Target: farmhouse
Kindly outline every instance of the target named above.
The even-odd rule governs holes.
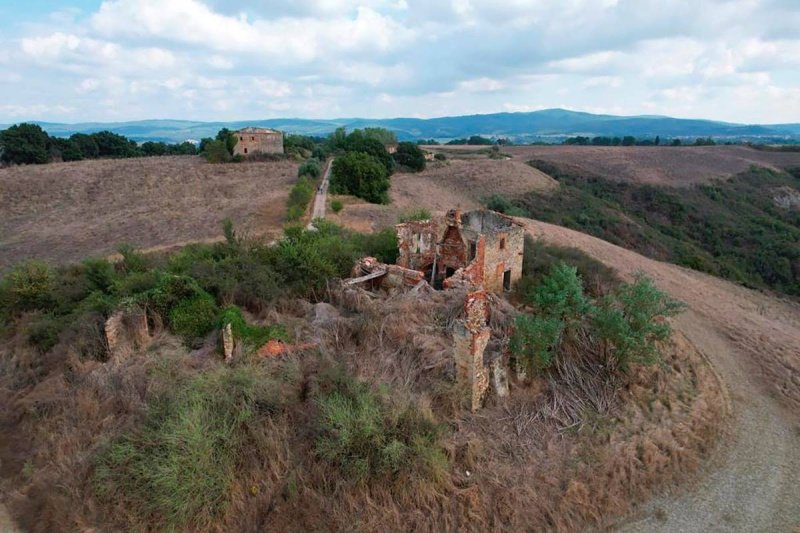
[[[280,131],[265,128],[249,127],[240,130],[235,133],[237,139],[237,143],[234,148],[234,155],[238,155],[247,156],[255,154],[284,154],[283,135]]]

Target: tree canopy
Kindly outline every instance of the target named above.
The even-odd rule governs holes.
[[[384,165],[375,157],[363,152],[349,152],[337,158],[333,163],[330,182],[331,190],[334,194],[350,194],[374,203],[388,203],[389,175]]]

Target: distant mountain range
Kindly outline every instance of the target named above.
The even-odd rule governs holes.
[[[548,110],[520,113],[502,113],[434,118],[429,119],[407,118],[373,119],[347,118],[324,120],[288,118],[226,122],[205,122],[174,120],[149,120],[113,123],[91,123],[65,124],[38,122],[52,136],[67,136],[78,132],[87,133],[108,130],[139,141],[154,141],[177,142],[215,136],[218,130],[224,127],[235,129],[250,126],[262,126],[305,135],[326,135],[340,126],[349,130],[366,127],[383,127],[394,131],[400,140],[410,140],[435,138],[443,141],[475,135],[494,137],[507,137],[518,142],[545,141],[558,142],[567,136],[619,136],[630,135],[642,138],[660,136],[664,138],[680,137],[685,138],[710,137],[769,142],[800,142],[800,124],[752,125],[693,119],[681,119],[662,116],[620,116],[595,114],[559,109]]]

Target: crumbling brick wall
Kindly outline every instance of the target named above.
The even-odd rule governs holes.
[[[492,211],[484,210],[479,210],[466,213],[462,216],[462,232],[469,243],[479,243],[483,239],[482,260],[476,257],[476,261],[482,262],[481,284],[484,289],[496,293],[502,292],[520,279],[522,275],[522,267],[524,244],[524,229],[509,217]]]
[[[453,334],[454,344],[454,358],[457,383],[465,386],[468,390],[470,408],[474,411],[480,408],[484,397],[489,386],[489,372],[484,363],[484,352],[489,342],[491,335],[491,330],[488,326],[488,300],[486,291],[477,291],[468,294],[465,303],[465,318],[456,322]]]

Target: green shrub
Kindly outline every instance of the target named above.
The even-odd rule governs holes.
[[[276,339],[282,340],[286,342],[290,341],[288,333],[283,325],[278,324],[270,326],[261,326],[251,325],[247,323],[242,313],[241,309],[235,306],[228,306],[222,312],[218,321],[218,326],[220,329],[229,323],[233,332],[237,338],[242,340],[248,346],[257,348],[266,344],[269,340]]]
[[[432,216],[431,212],[425,208],[419,208],[404,213],[400,215],[399,220],[400,223],[403,223],[411,221],[419,221],[430,220]]]
[[[51,313],[42,313],[32,320],[28,327],[28,342],[34,347],[43,353],[47,352],[58,343],[61,331],[64,327],[64,319]]]
[[[425,169],[426,165],[425,153],[415,143],[407,142],[402,142],[398,144],[396,151],[393,155],[394,160],[398,166],[406,168],[415,172],[419,172]]]
[[[232,160],[232,156],[225,141],[217,140],[209,140],[204,145],[204,150],[203,155],[208,162],[216,164],[229,162]]]
[[[322,172],[322,168],[320,162],[315,159],[308,159],[299,167],[298,172],[298,177],[303,177],[305,176],[314,179],[318,178]]]
[[[169,311],[169,328],[177,335],[181,336],[187,344],[194,346],[207,334],[212,331],[217,323],[217,317],[219,310],[213,298],[207,294],[200,294],[190,299],[181,301]]]
[[[292,187],[287,204],[287,220],[291,222],[300,219],[305,213],[311,200],[314,196],[315,189],[313,183],[309,181],[306,177],[300,177],[296,184]]]
[[[388,393],[378,394],[365,385],[348,376],[338,376],[334,381],[332,389],[317,398],[317,437],[315,445],[315,456],[339,469],[346,478],[353,482],[370,482],[386,479],[393,480],[413,478],[436,481],[444,479],[448,465],[448,460],[441,445],[442,428],[427,414],[411,403],[393,399]]]
[[[445,161],[447,158],[445,154],[441,153],[438,153],[434,154],[434,159],[438,161]]]
[[[499,194],[495,194],[483,200],[483,202],[488,209],[512,216],[527,216],[527,213],[521,208],[516,206],[507,198]]]
[[[38,309],[47,309],[54,304],[55,277],[53,272],[46,263],[36,260],[32,260],[19,265],[8,274],[0,287],[0,296],[4,308],[11,314]]]
[[[601,299],[598,306],[586,300],[577,270],[562,263],[557,265],[528,293],[528,301],[534,308],[534,314],[517,316],[509,345],[511,352],[521,366],[538,370],[546,370],[568,345],[574,353],[579,337],[583,342],[577,350],[587,351],[586,338],[599,347],[597,351],[603,359],[603,363],[624,371],[629,368],[630,363],[651,364],[658,360],[658,343],[669,338],[671,330],[666,318],[675,315],[683,309],[683,305],[657,289],[649,279],[639,275],[634,284],[623,284]]]
[[[260,452],[250,442],[250,435],[259,432],[264,418],[281,407],[275,384],[259,366],[235,369],[221,368],[206,372],[189,380],[165,376],[160,381],[170,381],[166,391],[149,401],[143,426],[124,435],[99,454],[94,474],[94,483],[97,494],[103,500],[129,509],[133,515],[157,530],[205,529],[226,510],[230,499],[230,489],[236,478],[236,469],[244,454]]]
[[[516,288],[516,292],[520,295],[525,296],[549,274],[556,265],[563,262],[576,268],[579,275],[583,281],[585,290],[590,296],[597,297],[602,295],[619,285],[619,279],[613,270],[579,249],[549,245],[526,234],[523,261],[523,275]]]
[[[332,200],[331,203],[331,209],[332,209],[334,213],[338,213],[342,210],[344,206],[342,202],[343,201],[336,199],[338,200]]]
[[[657,343],[668,339],[671,334],[670,324],[664,318],[676,315],[684,309],[684,305],[658,290],[649,279],[640,274],[634,283],[622,285],[614,294],[604,298],[599,306],[594,309],[593,318],[594,329],[607,345],[607,352],[620,368],[626,369],[630,363],[651,364],[657,360],[658,354]]]

